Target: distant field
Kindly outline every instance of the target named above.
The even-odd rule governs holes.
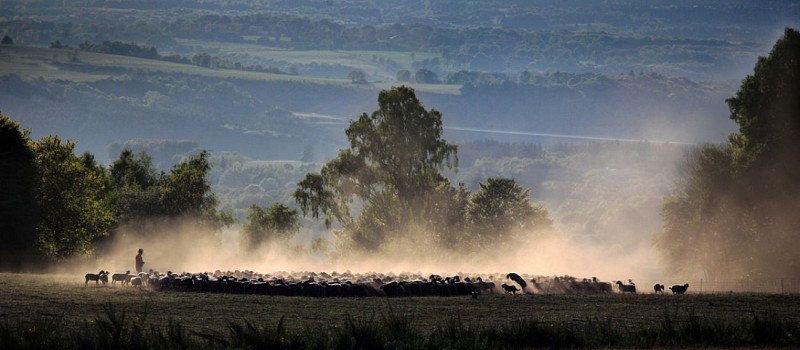
[[[289,50],[273,48],[258,44],[236,43],[182,39],[176,40],[181,45],[222,51],[223,52],[249,54],[255,56],[301,64],[308,64],[315,62],[322,64],[338,64],[355,67],[366,68],[373,65],[372,57],[389,59],[401,65],[406,69],[411,69],[412,57],[418,61],[436,58],[441,58],[441,54],[426,52],[375,51],[315,50]]]
[[[123,56],[80,51],[77,56],[77,61],[70,60],[70,50],[19,46],[0,46],[0,75],[16,74],[26,79],[34,79],[41,78],[47,80],[93,81],[121,75],[120,70],[139,70],[158,73],[195,75],[203,77],[247,79],[280,82],[294,82],[331,85],[353,86],[369,89],[382,89],[396,84],[389,83],[374,85],[353,85],[348,79],[334,79],[276,74],[225,69],[212,69],[185,64]],[[454,94],[459,92],[459,85],[436,85],[414,84],[415,88],[420,91]],[[307,52],[299,55],[309,55]]]
[[[177,73],[220,78],[237,78],[259,80],[288,81],[298,81],[323,84],[342,84],[350,82],[343,79],[325,79],[223,69],[212,69],[185,64],[123,56],[81,51],[78,54],[78,60],[73,62],[69,60],[69,49],[56,49],[32,47],[10,46],[2,46],[0,50],[0,74],[17,74],[26,78],[63,79],[79,81],[100,79],[115,75],[104,71],[115,68],[121,68],[173,74]],[[85,72],[91,68],[96,68],[97,72]]]
[[[595,321],[611,321],[615,326],[633,329],[645,328],[659,324],[666,318],[684,318],[693,315],[706,320],[746,321],[769,312],[770,317],[800,322],[800,295],[758,294],[689,294],[682,296],[642,294],[638,295],[482,295],[476,301],[468,297],[348,298],[318,298],[194,293],[184,292],[156,292],[128,287],[84,285],[83,275],[45,275],[0,273],[0,321],[29,321],[43,315],[62,317],[66,327],[78,327],[85,321],[100,317],[109,303],[132,317],[139,317],[157,326],[166,326],[170,320],[180,322],[184,327],[194,330],[224,330],[232,322],[251,321],[261,325],[275,325],[283,316],[288,329],[300,329],[308,325],[323,327],[342,324],[348,317],[362,320],[388,313],[405,313],[410,315],[412,325],[425,332],[453,320],[480,327],[491,327],[508,324],[524,319],[532,319],[547,323],[580,324]]]

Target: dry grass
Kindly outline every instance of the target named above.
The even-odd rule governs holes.
[[[299,329],[306,326],[342,325],[347,319],[366,320],[379,315],[404,313],[410,317],[412,325],[422,332],[432,331],[435,327],[456,320],[470,326],[487,327],[527,320],[561,324],[581,324],[594,321],[610,322],[616,327],[635,329],[659,324],[667,317],[680,317],[691,314],[706,320],[732,321],[753,319],[753,314],[769,312],[770,317],[798,321],[800,317],[796,312],[800,307],[800,295],[750,294],[688,294],[683,296],[663,295],[482,295],[477,301],[467,297],[359,298],[316,298],[170,292],[156,292],[129,287],[84,285],[83,275],[0,274],[0,320],[15,322],[32,320],[41,315],[58,316],[67,327],[76,327],[103,314],[104,308],[111,304],[135,317],[145,317],[149,323],[166,327],[170,321],[177,322],[187,329],[200,331],[225,329],[232,322],[250,321],[256,324],[276,324],[284,316],[287,329]]]

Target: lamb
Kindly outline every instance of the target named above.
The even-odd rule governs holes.
[[[506,295],[507,294],[511,294],[515,295],[516,292],[521,290],[515,286],[511,285],[508,285],[504,283],[500,286],[504,289]]]
[[[85,287],[87,286],[89,281],[95,281],[95,282],[97,286],[98,282],[102,282],[104,286],[107,284],[108,280],[107,274],[104,270],[100,270],[98,274],[91,273],[87,273],[85,276]]]
[[[130,270],[129,270],[124,273],[114,273],[112,276],[112,285],[113,285],[118,281],[122,283],[124,282],[127,277],[130,273]]]
[[[665,289],[665,286],[661,284],[655,284],[654,286],[654,290],[655,294],[663,294],[663,290]]]
[[[617,281],[616,283],[621,293],[627,293],[636,294],[636,286],[631,284],[626,285],[621,282],[622,281]]]
[[[673,286],[669,288],[673,293],[674,294],[684,294],[687,290],[689,286],[689,284],[687,283],[682,286],[680,285],[673,285]]]

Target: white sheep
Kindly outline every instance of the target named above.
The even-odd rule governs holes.
[[[124,280],[122,282],[123,285],[125,285],[129,284],[131,280],[135,277],[138,277],[138,275],[134,274],[130,274],[126,275]]]
[[[130,270],[129,270],[124,273],[114,273],[112,276],[112,285],[113,285],[118,281],[122,283],[124,283],[126,278],[130,274]]]
[[[138,272],[138,277],[141,279],[142,283],[142,285],[147,286],[149,281],[149,276],[148,274],[144,272],[140,272],[139,274]]]
[[[133,286],[141,288],[142,284],[142,278],[136,276],[130,278],[130,282],[131,286]]]

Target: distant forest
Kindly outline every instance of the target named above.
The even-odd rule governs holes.
[[[427,62],[425,67],[443,75],[454,68],[481,71],[518,71],[587,70],[610,73],[634,71],[652,71],[701,79],[731,77],[725,66],[744,72],[755,55],[767,49],[762,40],[775,37],[781,29],[780,23],[789,24],[800,16],[798,6],[783,1],[751,2],[711,1],[698,6],[695,2],[640,3],[633,0],[599,4],[573,4],[556,1],[519,2],[515,1],[400,1],[388,3],[365,1],[89,1],[71,1],[67,8],[59,1],[12,1],[0,6],[0,26],[21,44],[44,45],[56,40],[75,46],[84,41],[101,42],[107,40],[136,42],[175,52],[187,52],[193,49],[175,40],[190,39],[236,43],[251,43],[292,50],[369,50],[433,52],[442,56],[439,60]]]

